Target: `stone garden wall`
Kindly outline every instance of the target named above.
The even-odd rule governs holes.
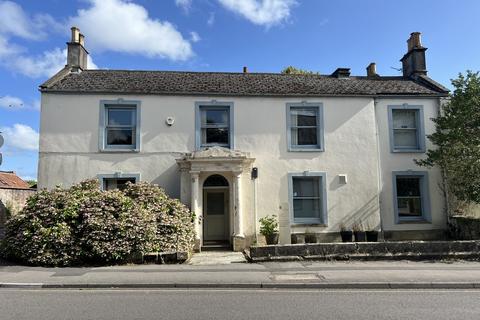
[[[4,226],[9,214],[15,214],[19,212],[23,208],[26,203],[27,198],[37,191],[34,189],[16,189],[0,188],[0,238],[4,238]]]
[[[454,239],[461,240],[480,240],[480,218],[459,216],[454,216],[450,218],[449,225],[449,229],[450,237]]]

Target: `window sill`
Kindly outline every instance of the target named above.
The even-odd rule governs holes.
[[[423,149],[392,149],[391,152],[394,153],[424,153],[427,152]]]
[[[138,153],[141,151],[138,149],[115,149],[111,148],[113,149],[100,149],[100,152],[103,153]]]
[[[397,220],[396,224],[431,224],[431,221],[429,221],[424,218],[419,218],[419,219],[401,220]]]
[[[293,222],[292,224],[291,222],[291,227],[294,228],[299,227],[297,228],[306,227],[328,227],[328,224],[322,223],[299,223]]]
[[[322,148],[288,148],[288,151],[291,152],[324,152],[324,149]]]
[[[198,148],[200,149],[204,149],[214,147],[220,147],[228,149],[233,149],[228,145],[212,144],[208,145],[202,145]]]

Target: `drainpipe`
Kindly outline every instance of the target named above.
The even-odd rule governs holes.
[[[377,113],[378,105],[378,100],[375,96],[374,101],[375,130],[377,149],[377,172],[378,182],[377,180],[378,185],[377,192],[378,192],[377,197],[378,195],[379,206],[380,206],[381,202],[381,198],[380,194],[381,190],[383,190],[382,184],[383,180],[382,178],[381,161],[381,150],[380,144],[379,129]],[[383,238],[384,236],[383,232],[384,230],[383,224],[382,213],[381,208],[379,207],[379,212],[380,232]]]
[[[254,197],[254,225],[253,223],[254,229],[254,236],[255,244],[258,245],[257,232],[257,179],[253,179]]]
[[[258,245],[257,230],[257,184],[258,172],[258,168],[255,167],[251,169],[251,178],[253,181],[254,197],[253,202],[254,200],[254,224],[253,222],[254,230],[254,240],[256,245]]]

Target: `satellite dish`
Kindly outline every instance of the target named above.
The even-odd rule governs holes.
[[[2,135],[0,133],[0,147],[2,147],[4,143],[4,139]]]

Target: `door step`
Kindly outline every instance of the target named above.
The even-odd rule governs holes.
[[[217,251],[225,251],[232,250],[232,248],[229,242],[227,241],[214,241],[210,240],[208,241],[204,241],[203,245],[201,249],[203,251],[212,251],[216,250]]]

